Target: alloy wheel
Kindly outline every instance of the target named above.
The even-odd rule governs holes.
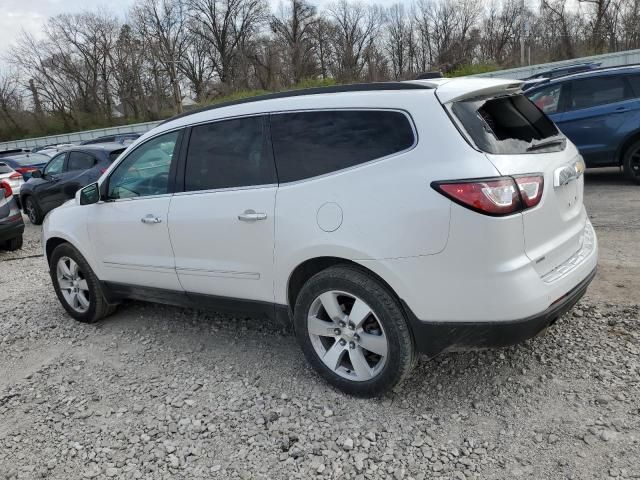
[[[328,368],[339,376],[354,381],[367,381],[378,375],[384,367],[388,354],[389,345],[383,326],[369,305],[355,295],[340,291],[328,291],[320,295],[312,302],[307,319],[308,334],[317,355]]]
[[[640,175],[640,147],[635,150],[635,151],[631,153],[630,162],[631,172],[632,172],[634,176],[639,177]]]
[[[58,261],[56,268],[56,274],[59,288],[67,304],[74,310],[79,313],[84,313],[89,309],[90,305],[89,289],[88,284],[81,271],[77,263],[69,257],[63,256]]]

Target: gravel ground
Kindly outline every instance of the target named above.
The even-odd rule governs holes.
[[[132,302],[98,325],[77,324],[67,316],[56,299],[40,254],[39,229],[29,226],[25,248],[16,254],[0,252],[0,479],[163,478],[322,478],[565,479],[640,478],[640,251],[640,188],[626,183],[617,175],[606,171],[588,175],[587,202],[602,248],[600,271],[584,300],[543,336],[509,349],[441,355],[434,360],[422,359],[408,380],[387,396],[373,400],[353,399],[331,388],[309,369],[293,338],[271,322]]]

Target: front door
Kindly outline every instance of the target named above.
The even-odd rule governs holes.
[[[42,178],[30,180],[35,183],[34,188],[34,194],[42,211],[46,213],[62,203],[62,190],[61,179],[64,174],[66,162],[65,161],[67,153],[60,153],[52,158],[43,169]]]
[[[207,297],[222,297],[273,302],[274,209],[277,184],[272,151],[266,134],[267,120],[261,116],[251,116],[196,126],[191,129],[186,161],[182,192],[173,195],[169,212],[169,232],[175,254],[177,275],[186,292]]]
[[[108,184],[106,199],[89,206],[88,221],[89,234],[100,264],[101,280],[122,284],[182,291],[175,270],[175,264],[168,231],[168,214],[172,191],[169,180],[172,173],[171,167],[178,154],[181,136],[181,131],[174,131],[150,139],[128,154],[115,168],[106,180]]]

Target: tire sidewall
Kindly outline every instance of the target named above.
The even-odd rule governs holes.
[[[50,274],[55,292],[60,302],[70,316],[81,322],[88,323],[93,323],[97,318],[98,300],[101,290],[97,278],[84,258],[75,248],[68,244],[63,244],[55,248],[51,256],[50,269]],[[90,303],[89,308],[86,312],[78,312],[69,305],[61,292],[57,277],[57,264],[61,257],[69,257],[77,263],[89,287],[89,299]]]
[[[29,211],[28,207],[30,204],[33,210],[33,214],[34,218],[32,218],[27,212],[27,215],[31,223],[35,225],[40,225],[42,222],[42,216],[39,209],[38,205],[33,196],[28,196],[25,201],[25,210]]]
[[[628,179],[636,183],[640,184],[640,172],[637,176],[634,172],[631,163],[632,155],[640,150],[640,139],[631,145],[625,152],[623,160],[623,168],[626,175]]]
[[[411,366],[413,362],[413,345],[403,313],[396,300],[384,287],[367,275],[355,269],[330,269],[314,276],[305,284],[297,298],[294,311],[295,334],[307,359],[318,373],[330,383],[350,394],[360,396],[368,396],[379,395],[395,385],[403,376],[406,368],[403,364],[403,353],[409,357]],[[381,372],[372,379],[365,381],[352,381],[338,375],[325,366],[315,350],[308,333],[307,318],[312,303],[320,294],[332,290],[343,291],[361,298],[369,305],[382,325],[388,342],[388,356]],[[362,286],[363,282],[374,282],[377,288],[369,289]],[[346,278],[343,272],[349,272],[348,276],[353,278]],[[398,323],[403,321],[404,327]],[[333,271],[340,274],[332,275]],[[410,352],[404,351],[408,347]]]

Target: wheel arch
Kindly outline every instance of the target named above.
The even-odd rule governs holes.
[[[388,282],[375,272],[363,265],[354,261],[345,258],[329,256],[321,256],[308,259],[296,266],[290,275],[287,284],[287,301],[291,313],[293,313],[297,297],[304,284],[314,275],[328,268],[341,265],[348,266],[359,270],[369,275],[381,283],[398,302],[405,315],[403,303],[398,295]]]
[[[626,138],[620,146],[617,153],[616,157],[618,165],[622,165],[624,158],[623,158],[626,151],[631,145],[637,141],[640,141],[640,129]]]
[[[52,237],[46,240],[45,249],[46,260],[48,265],[50,264],[50,259],[53,252],[59,245],[66,243],[70,243],[69,241],[63,238],[59,237]]]

